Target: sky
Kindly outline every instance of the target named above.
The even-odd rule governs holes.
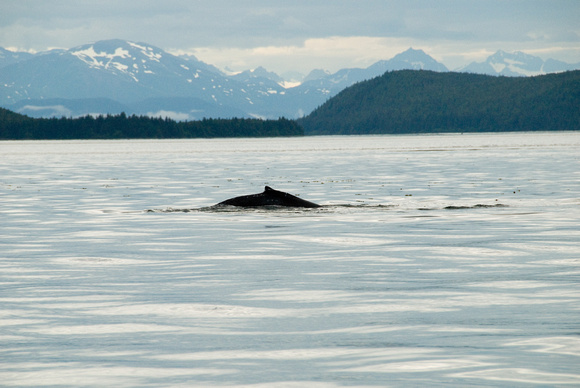
[[[151,44],[173,54],[194,54],[198,59],[224,69],[240,71],[261,66],[280,74],[297,70],[305,75],[313,69],[324,69],[334,72],[342,68],[367,67],[379,60],[388,59],[410,47],[423,50],[452,70],[476,61],[480,63],[499,49],[509,52],[520,51],[546,59],[552,58],[571,63],[580,63],[580,0],[349,0],[113,0],[1,0],[0,5],[0,46],[12,50],[36,52],[54,48],[69,48],[106,39],[123,39]]]

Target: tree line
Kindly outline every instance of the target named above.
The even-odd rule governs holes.
[[[386,73],[379,77],[353,85],[329,100],[306,117],[298,120],[307,135],[336,134],[392,134],[448,132],[544,131],[561,130],[580,130],[580,71],[576,71],[532,77],[501,77],[462,73],[402,70]]]
[[[197,121],[178,122],[168,118],[156,118],[145,116],[127,115],[123,113],[116,115],[100,115],[95,117],[90,115],[77,118],[31,118],[0,107],[0,140],[32,140],[49,139],[54,140],[77,139],[105,139],[186,138],[241,137],[303,136],[305,131],[294,121],[283,118],[276,120],[269,120],[240,118],[226,119],[205,119]]]

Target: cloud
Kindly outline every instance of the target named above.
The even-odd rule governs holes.
[[[330,70],[367,64],[375,60],[386,59],[409,47],[420,48],[437,58],[459,62],[461,58],[475,57],[479,51],[514,50],[544,50],[553,47],[567,48],[564,60],[580,62],[580,51],[574,49],[580,41],[580,2],[576,0],[488,0],[484,1],[442,0],[435,2],[427,0],[367,0],[360,2],[349,0],[335,0],[331,2],[320,0],[298,1],[276,0],[166,0],[162,2],[151,0],[103,0],[96,2],[69,0],[48,1],[42,0],[5,0],[0,3],[0,46],[40,51],[52,47],[68,48],[99,40],[117,38],[145,42],[170,51],[182,50],[195,53],[204,61],[241,70],[261,65],[276,71],[292,68],[326,68]],[[454,63],[445,64],[453,69]]]
[[[46,115],[47,113],[55,117],[71,117],[72,113],[69,109],[62,105],[43,105],[39,106],[31,105],[26,105],[18,109],[18,113],[28,114],[34,117],[38,114]]]
[[[381,59],[387,59],[408,48],[411,42],[407,39],[368,37],[337,37],[307,39],[300,45],[274,46],[265,46],[250,48],[214,48],[210,47],[198,48],[192,48],[188,51],[202,61],[214,64],[219,67],[240,70],[262,66],[280,71],[296,70],[305,73],[315,68],[323,68],[334,71],[344,67],[366,67]]]
[[[474,61],[483,61],[499,49],[507,51],[523,51],[546,58],[553,57],[572,63],[580,61],[580,44],[575,42],[571,44],[538,46],[533,42],[479,42],[446,40],[428,41],[407,38],[353,37],[336,37],[307,39],[301,45],[264,46],[249,48],[217,48],[213,47],[193,48],[186,50],[168,50],[177,54],[182,53],[193,54],[199,59],[223,69],[227,68],[233,71],[239,71],[263,66],[279,73],[296,70],[306,74],[313,69],[321,68],[334,72],[342,68],[367,67],[380,60],[386,60],[411,47],[422,50],[444,64],[450,69],[456,69]]]

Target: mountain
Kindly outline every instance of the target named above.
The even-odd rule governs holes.
[[[293,111],[283,101],[288,99],[286,95],[286,89],[284,85],[284,79],[272,72],[268,72],[264,67],[259,67],[253,70],[249,70],[236,74],[230,76],[231,79],[245,85],[246,90],[253,90],[257,95],[256,99],[259,98],[262,103],[260,113],[261,117],[274,118],[282,116],[291,117],[295,116]]]
[[[301,81],[303,82],[314,81],[316,80],[325,78],[331,75],[331,73],[326,70],[322,69],[314,69]]]
[[[379,61],[368,68],[367,71],[373,72],[381,76],[385,71],[405,70],[429,70],[439,72],[445,72],[449,71],[446,66],[438,62],[422,50],[415,50],[411,48],[402,53],[398,54],[390,60]]]
[[[371,80],[359,83],[344,90],[299,122],[309,135],[405,133],[459,132],[580,130],[580,70],[532,77],[501,77],[463,73],[403,70],[387,73]]]
[[[239,81],[245,83],[259,82],[263,82],[263,80],[268,80],[280,85],[284,84],[284,79],[275,73],[267,71],[266,69],[261,66],[253,70],[247,70],[243,72],[232,75],[231,78]]]
[[[254,117],[275,119],[279,117],[298,118],[303,117],[346,88],[360,82],[380,76],[387,72],[408,69],[447,72],[447,68],[421,50],[409,49],[388,60],[381,60],[366,68],[342,69],[334,73],[315,69],[308,75],[292,74],[293,83],[261,67],[235,74],[228,74],[190,55],[176,56],[149,44],[120,40],[105,40],[68,49],[53,50],[36,54],[18,53],[0,49],[0,106],[34,117],[52,117],[126,113],[131,114],[169,117],[179,121],[206,118]],[[575,67],[555,60],[543,61],[539,58],[521,53],[510,54],[500,51],[483,63],[467,66],[462,71],[478,73],[510,75],[533,74],[539,72],[555,72]]]
[[[284,84],[287,88],[296,86],[303,82],[305,75],[297,71],[287,71],[279,75],[284,79]]]
[[[416,69],[429,70],[439,72],[449,71],[444,65],[438,62],[428,55],[422,50],[415,50],[410,48],[404,52],[397,55],[389,60],[379,61],[365,69],[356,68],[348,69],[343,69],[333,74],[328,74],[321,70],[317,70],[308,75],[302,84],[288,91],[289,96],[301,96],[297,99],[297,104],[293,106],[294,110],[299,112],[298,117],[302,117],[302,113],[306,113],[310,112],[329,98],[334,96],[346,88],[362,81],[371,79],[381,75],[389,71],[394,71],[404,69]]]
[[[179,55],[179,58],[189,61],[196,64],[196,66],[203,70],[213,73],[215,73],[219,74],[223,76],[226,75],[221,70],[214,66],[210,64],[207,64],[197,59],[197,57],[191,54],[186,54],[184,55]]]
[[[0,83],[6,86],[0,90],[0,106],[35,117],[117,113],[122,109],[129,114],[165,115],[178,120],[191,120],[206,117],[256,117],[271,118],[284,117],[295,118],[303,116],[345,88],[357,82],[375,77],[387,71],[405,68],[416,68],[446,71],[445,67],[420,50],[410,49],[387,61],[381,61],[366,69],[344,69],[332,74],[322,71],[313,71],[299,86],[291,87],[279,76],[261,67],[228,76],[213,66],[200,61],[194,56],[175,56],[149,44],[120,40],[108,40],[80,46],[67,50],[55,50],[20,59],[12,57],[3,63],[8,63],[0,74]]]
[[[551,59],[545,61],[538,57],[534,56],[518,51],[510,53],[500,50],[490,56],[483,62],[474,62],[456,71],[463,72],[492,75],[515,76],[533,76],[551,73],[555,73],[573,70],[580,68],[580,64],[569,64]]]
[[[120,40],[108,40],[76,47],[66,51],[50,52],[32,57],[31,59],[4,67],[0,75],[0,83],[6,86],[0,91],[0,105],[10,108],[12,104],[24,99],[38,100],[49,99],[67,99],[72,100],[96,98],[113,100],[123,104],[134,104],[146,99],[180,97],[211,104],[220,111],[227,111],[230,106],[233,113],[244,112],[244,116],[261,116],[270,109],[264,96],[268,96],[269,91],[259,86],[250,87],[211,70],[210,66],[193,59],[188,60],[171,55],[151,45]]]

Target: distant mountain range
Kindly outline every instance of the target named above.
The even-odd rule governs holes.
[[[365,69],[343,69],[331,74],[323,70],[314,70],[298,85],[289,83],[280,76],[261,67],[235,74],[226,74],[214,66],[205,63],[192,56],[175,56],[149,44],[118,40],[108,40],[80,46],[67,50],[54,50],[33,55],[22,52],[13,52],[0,48],[0,106],[32,117],[71,116],[124,113],[141,115],[169,117],[179,120],[191,120],[214,117],[226,118],[230,117],[297,118],[304,116],[344,89],[358,82],[371,79],[390,71],[409,69],[448,72],[447,68],[421,50],[408,49],[389,60],[380,61]],[[473,63],[457,71],[464,72],[513,76],[525,76],[567,71],[580,68],[580,64],[569,64],[551,59],[544,61],[540,58],[518,52],[511,54],[499,51],[481,63]]]
[[[459,72],[465,72],[479,74],[511,76],[534,76],[580,69],[580,63],[574,64],[568,64],[564,62],[551,59],[545,61],[540,58],[518,51],[511,53],[507,53],[501,50],[486,59],[486,61],[478,63],[474,62],[457,70]]]

